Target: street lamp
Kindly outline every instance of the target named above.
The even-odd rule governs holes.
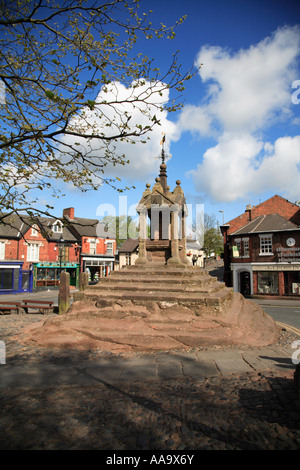
[[[62,264],[63,252],[66,247],[70,246],[72,245],[68,243],[64,240],[62,234],[59,240],[57,240],[56,248],[57,246],[59,250],[59,279],[61,274],[62,268]]]
[[[224,224],[224,211],[223,210],[219,210],[219,212],[223,214],[223,226]]]

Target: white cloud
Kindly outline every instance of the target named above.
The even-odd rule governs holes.
[[[297,58],[299,54],[300,38],[299,27],[285,27],[278,30],[271,36],[257,44],[234,53],[220,47],[206,46],[202,47],[197,58],[197,64],[203,64],[199,72],[200,77],[207,88],[203,101],[199,106],[188,106],[183,110],[178,123],[180,131],[189,131],[204,136],[213,136],[217,144],[205,152],[203,160],[196,169],[190,172],[198,192],[207,194],[219,201],[232,201],[254,191],[262,191],[272,188],[286,189],[292,187],[292,182],[300,180],[297,165],[300,161],[299,136],[294,138],[279,135],[273,136],[267,134],[275,123],[293,121],[293,105],[291,101],[291,86],[297,75]]]
[[[231,202],[237,199],[245,197],[250,192],[261,192],[275,190],[289,195],[290,200],[294,201],[300,199],[300,175],[299,171],[300,159],[300,136],[290,137],[283,137],[276,140],[273,146],[257,140],[249,134],[236,136],[229,133],[222,136],[216,146],[209,149],[204,154],[203,161],[196,169],[189,172],[194,182],[197,192],[209,194],[217,201]]]
[[[147,82],[143,85],[136,88],[134,86],[127,88],[120,83],[114,82],[107,87],[107,91],[101,90],[95,101],[100,104],[95,106],[93,110],[83,109],[81,116],[76,116],[71,125],[78,128],[82,127],[88,131],[92,129],[98,133],[104,132],[106,136],[118,135],[120,126],[125,123],[130,115],[129,127],[126,131],[136,130],[136,125],[148,126],[153,124],[149,117],[155,114],[161,125],[157,125],[147,135],[149,139],[145,145],[139,140],[146,140],[146,136],[142,138],[133,138],[134,144],[119,140],[113,141],[111,145],[115,147],[115,154],[120,155],[125,154],[125,159],[131,162],[123,166],[110,164],[105,167],[105,177],[114,177],[125,178],[129,181],[144,180],[157,171],[159,162],[156,157],[160,155],[161,149],[160,144],[163,132],[167,134],[165,150],[169,153],[170,142],[171,138],[175,139],[176,125],[168,120],[167,111],[161,111],[157,108],[169,101],[169,92],[163,84],[158,83],[154,85]],[[101,147],[98,140],[92,139],[89,144],[82,138],[66,136],[63,143],[72,144],[78,142],[85,151],[92,152],[94,161],[103,156],[106,148]],[[136,101],[137,97],[144,101]]]

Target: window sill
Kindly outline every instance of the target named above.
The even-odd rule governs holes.
[[[272,253],[259,253],[259,256],[274,256],[274,255],[273,251]]]

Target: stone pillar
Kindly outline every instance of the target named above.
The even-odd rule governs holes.
[[[60,281],[59,296],[58,300],[59,310],[59,314],[65,314],[69,308],[70,306],[70,274],[64,271],[60,273]]]
[[[146,238],[147,240],[147,226],[146,222],[147,212],[147,208],[144,206],[138,206],[137,211],[139,214],[139,256],[135,262],[135,264],[143,264],[147,263]]]
[[[186,211],[186,207],[185,205],[182,211],[181,228],[181,243],[182,247],[181,254],[181,259],[183,263],[188,264],[189,264],[187,257],[186,248],[186,218],[187,216]]]
[[[178,236],[178,209],[177,205],[172,207],[171,218],[171,256],[167,262],[167,264],[181,264],[179,257]]]
[[[88,285],[89,281],[89,277],[88,272],[81,272],[79,276],[79,290],[83,292]]]

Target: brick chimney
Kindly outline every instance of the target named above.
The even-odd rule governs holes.
[[[252,219],[252,208],[251,204],[248,204],[246,207],[245,213],[246,212],[248,212],[248,220],[251,221]]]
[[[64,209],[63,210],[63,217],[67,217],[71,220],[74,220],[74,208],[72,207]]]

